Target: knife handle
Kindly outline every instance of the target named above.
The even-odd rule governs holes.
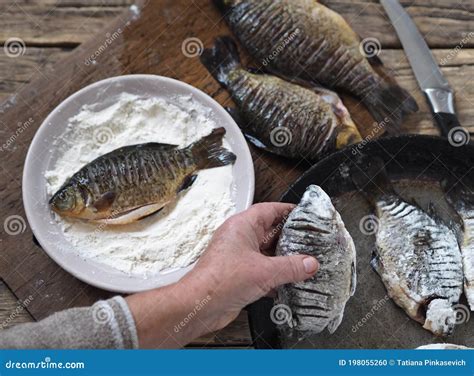
[[[440,112],[438,113],[434,113],[434,118],[444,137],[448,137],[453,129],[457,128],[461,129],[462,127],[456,115],[455,114]]]

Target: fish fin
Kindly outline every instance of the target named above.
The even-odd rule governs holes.
[[[382,61],[378,56],[379,55],[375,55],[373,56],[367,56],[367,59],[372,66],[382,66],[384,65]]]
[[[247,133],[244,133],[245,138],[252,144],[256,147],[261,149],[264,150],[269,151],[269,148],[262,142],[254,136]]]
[[[194,175],[190,175],[185,178],[182,184],[177,191],[178,193],[191,187],[195,181],[197,177],[197,175],[193,174]]]
[[[115,217],[97,220],[93,222],[108,224],[106,225],[124,225],[132,223],[138,221],[155,213],[161,210],[167,203],[160,203],[158,204],[153,204],[140,207],[132,210],[124,214]]]
[[[236,123],[240,126],[240,125],[243,121],[242,116],[241,118],[240,112],[237,108],[227,107],[225,107],[225,109],[231,116]]]
[[[430,202],[427,209],[427,213],[434,221],[438,223],[445,224],[444,220],[443,219],[440,215],[435,206],[433,202]],[[418,204],[417,207],[420,207]]]
[[[117,195],[115,192],[107,192],[101,196],[98,200],[94,202],[93,206],[98,212],[102,212],[108,210],[112,205]]]
[[[351,178],[355,186],[366,195],[370,201],[375,202],[377,198],[385,194],[394,194],[393,188],[385,168],[385,163],[381,158],[375,157],[370,157],[362,153],[351,166]]]
[[[195,159],[198,169],[204,169],[229,165],[234,163],[236,159],[236,155],[222,147],[222,141],[226,132],[224,127],[220,128],[215,128],[209,135],[204,137],[200,140],[190,145],[189,147]]]
[[[233,70],[240,67],[240,59],[237,46],[234,40],[231,37],[223,36],[216,39],[213,47],[209,49],[205,49],[202,53],[200,57],[201,62],[216,80],[226,88],[228,81],[228,74]]]
[[[431,300],[427,306],[426,315],[426,319],[423,325],[423,328],[430,331],[437,336],[448,336],[452,334],[456,325],[456,313],[454,309],[449,301],[445,299],[440,298]]]
[[[341,312],[341,313],[330,321],[327,327],[328,330],[330,334],[333,334],[337,329],[341,323],[343,319],[343,312]]]
[[[417,112],[418,110],[418,106],[414,98],[405,90],[396,84],[381,81],[377,87],[375,88],[362,100],[376,121],[380,124],[385,124],[384,127],[389,134],[399,134],[404,116],[410,113]]]
[[[352,296],[355,294],[357,282],[357,274],[356,267],[356,263],[354,260],[351,265],[351,279],[350,292],[350,296]]]
[[[246,123],[242,117],[240,111],[238,110],[239,109],[226,107],[227,112],[231,115],[234,120],[242,131],[247,141],[254,145],[256,147],[260,149],[268,151],[270,150],[267,145],[266,145],[255,136],[250,134],[246,132]]]
[[[381,274],[381,268],[380,259],[377,251],[374,249],[372,253],[372,257],[370,261],[370,265],[374,271],[378,273],[379,274]]]
[[[268,72],[263,68],[251,67],[247,67],[246,70],[250,73],[256,75],[261,75],[268,74]]]
[[[124,153],[126,153],[130,151],[135,151],[138,149],[144,149],[149,148],[153,149],[160,148],[163,150],[171,150],[179,147],[178,146],[178,145],[167,144],[163,143],[149,142],[151,143],[146,143],[134,145],[130,145],[122,147],[104,155],[105,156],[109,156],[120,155]]]

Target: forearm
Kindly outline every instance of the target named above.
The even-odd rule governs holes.
[[[19,325],[7,330],[0,331],[0,348],[58,348],[62,349],[75,348],[93,349],[100,348],[122,349],[139,347],[134,321],[126,303],[120,296],[109,300],[98,302],[91,307],[77,308],[70,309],[53,315],[39,322]]]
[[[136,324],[140,348],[178,348],[183,346],[202,335],[208,333],[216,328],[214,319],[209,314],[212,303],[213,293],[206,283],[188,277],[175,284],[151,291],[129,296],[126,300],[134,317]]]

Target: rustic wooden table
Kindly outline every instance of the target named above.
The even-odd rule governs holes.
[[[2,150],[0,189],[0,215],[2,223],[13,216],[25,217],[21,200],[21,172],[27,148],[37,128],[50,110],[66,97],[85,85],[103,78],[124,73],[155,73],[182,79],[205,91],[224,104],[230,102],[227,96],[200,65],[198,59],[184,57],[181,48],[185,38],[196,37],[208,47],[216,35],[230,33],[209,0],[149,0],[141,13],[132,5],[133,0],[1,0],[0,5],[0,41],[4,47],[0,53],[0,138],[1,144],[16,135],[6,150]],[[88,304],[109,294],[81,283],[60,269],[32,241],[31,230],[25,225],[17,235],[2,226],[0,240],[0,315],[0,329],[41,318],[55,311],[69,307]],[[456,105],[461,123],[474,131],[474,3],[470,0],[416,0],[402,1],[426,38],[444,73],[456,91]],[[406,120],[403,130],[414,133],[437,134],[431,116],[395,34],[378,2],[374,0],[346,1],[341,0],[325,0],[324,4],[341,13],[363,38],[376,38],[382,45],[380,57],[399,83],[414,95],[420,106],[420,111]],[[303,170],[301,166],[252,150],[256,169],[256,201],[276,200]],[[225,347],[249,347],[251,343],[246,316],[244,312],[233,324],[221,331],[197,340],[192,346]],[[343,96],[364,136],[369,132],[370,117],[353,99]],[[34,122],[21,132],[16,131],[30,116]],[[85,64],[86,59],[95,52],[97,64]],[[24,307],[21,303],[31,296],[29,303]]]

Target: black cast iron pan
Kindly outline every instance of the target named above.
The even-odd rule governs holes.
[[[358,283],[356,292],[346,306],[344,320],[333,335],[325,332],[298,342],[280,337],[277,326],[271,319],[272,299],[265,298],[248,307],[251,334],[256,348],[390,348],[409,349],[432,343],[447,342],[474,347],[474,317],[470,320],[465,300],[460,300],[459,323],[453,336],[445,339],[437,338],[411,319],[387,297],[386,291],[379,277],[369,265],[374,246],[374,235],[364,227],[367,223],[361,220],[372,213],[370,206],[353,185],[349,170],[361,152],[371,158],[379,157],[385,161],[387,171],[400,195],[407,200],[414,201],[427,210],[432,205],[437,213],[447,224],[455,225],[458,220],[456,214],[446,202],[440,182],[449,179],[459,179],[468,187],[474,190],[474,148],[472,144],[456,147],[446,140],[438,137],[411,135],[405,135],[352,146],[325,158],[308,170],[282,197],[281,202],[298,203],[307,186],[313,183],[321,186],[331,197],[354,240],[357,251],[357,261]]]

